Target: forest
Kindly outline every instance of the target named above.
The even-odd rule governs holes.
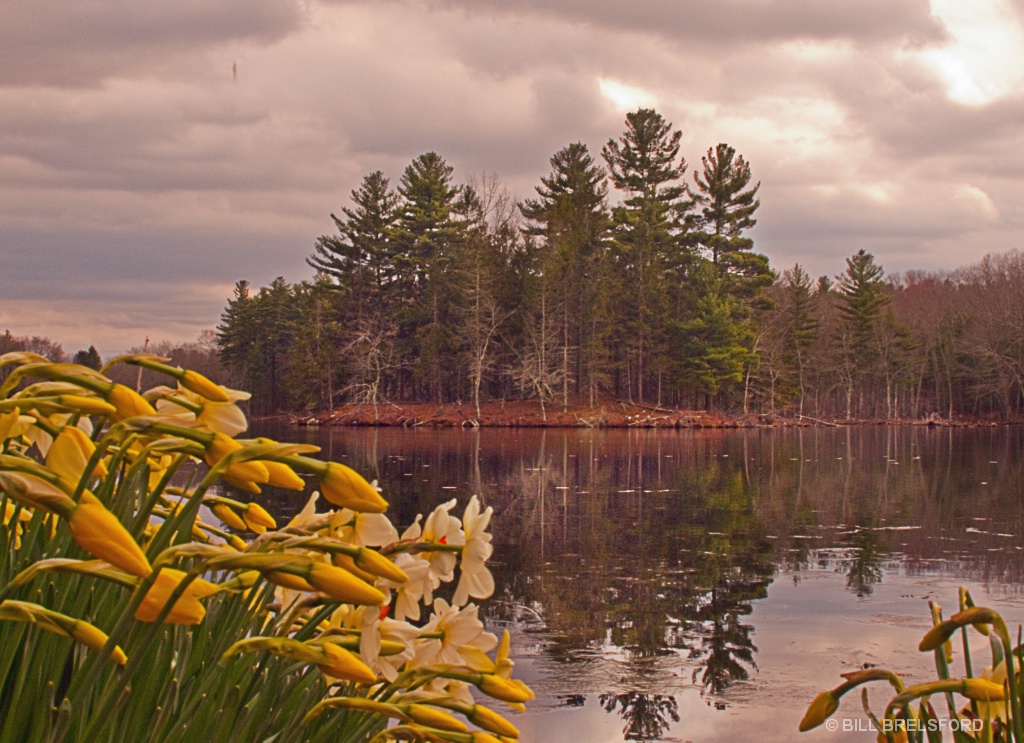
[[[317,237],[306,260],[315,275],[293,284],[280,277],[263,288],[238,280],[217,328],[190,345],[159,344],[149,349],[252,393],[252,413],[322,411],[343,403],[458,402],[479,407],[482,401],[532,399],[549,406],[598,406],[611,401],[746,415],[809,417],[824,419],[1014,419],[1024,405],[1024,253],[1011,251],[950,272],[888,273],[865,245],[833,276],[811,277],[799,264],[777,271],[749,237],[761,201],[751,165],[727,143],[709,148],[692,170],[680,152],[681,133],[653,109],[640,109],[625,116],[625,130],[594,155],[578,141],[556,152],[532,197],[518,202],[496,175],[455,178],[454,168],[434,151],[415,157],[394,185],[381,170],[368,174],[333,220],[334,232]],[[51,343],[48,339],[19,339],[8,333],[0,339],[0,351]],[[91,348],[77,353],[87,365],[100,365]]]
[[[760,203],[750,164],[726,143],[709,149],[693,172],[680,154],[681,133],[653,109],[627,114],[624,132],[603,146],[599,161],[579,142],[556,151],[532,198],[517,203],[495,175],[455,181],[453,168],[433,151],[416,157],[394,185],[380,170],[366,175],[348,205],[332,218],[337,232],[318,237],[307,260],[316,277],[290,285],[282,277],[258,290],[239,280],[217,331],[222,360],[236,385],[252,390],[258,411],[325,409],[343,402],[414,401],[443,402],[529,398],[553,405],[590,405],[609,400],[736,413],[865,419],[1019,416],[1024,402],[1024,254],[995,255],[953,272],[889,275],[866,248],[855,253],[836,276],[811,278],[799,264],[776,272],[748,235]]]

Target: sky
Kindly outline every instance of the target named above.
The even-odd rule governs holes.
[[[313,277],[305,260],[366,173],[382,169],[396,186],[404,168],[417,155],[434,150],[455,168],[455,180],[497,175],[518,199],[529,198],[556,150],[579,140],[599,159],[602,145],[623,133],[626,112],[652,106],[680,131],[690,178],[708,149],[727,142],[750,163],[761,201],[752,238],[778,272],[799,263],[813,276],[840,274],[847,258],[863,247],[890,273],[954,269],[1024,245],[1024,0],[635,0],[178,0],[174,2],[7,0],[0,1],[0,332],[51,337],[70,353],[94,344],[105,357],[152,340],[191,341],[216,326],[238,279],[261,287],[280,275],[291,283]]]

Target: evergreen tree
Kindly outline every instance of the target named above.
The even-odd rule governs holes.
[[[835,293],[837,309],[841,320],[837,341],[844,370],[843,377],[846,387],[846,418],[852,418],[855,386],[858,380],[868,381],[878,369],[880,357],[879,336],[884,309],[892,299],[886,292],[882,267],[875,263],[874,256],[862,249],[846,261],[846,271],[837,277]]]
[[[635,388],[638,401],[643,402],[649,377],[661,378],[667,367],[670,354],[666,334],[666,322],[674,303],[679,314],[679,302],[672,303],[672,290],[681,288],[691,261],[684,245],[685,216],[693,204],[686,185],[680,181],[687,164],[679,155],[681,133],[653,109],[640,109],[627,115],[625,132],[618,140],[610,139],[602,151],[614,186],[627,194],[627,199],[613,211],[618,274],[621,278],[621,310],[627,335],[624,341],[629,360],[626,371],[630,396]]]
[[[782,323],[782,341],[783,353],[790,377],[798,394],[798,413],[803,415],[806,392],[806,371],[810,352],[817,340],[819,322],[815,314],[818,296],[813,293],[811,279],[799,264],[795,264],[793,268],[785,271],[782,278],[783,303],[779,310],[784,316]]]
[[[771,285],[775,278],[766,256],[752,252],[753,240],[743,234],[757,223],[753,216],[761,202],[755,198],[761,183],[748,188],[752,177],[749,164],[728,144],[720,144],[702,158],[703,175],[694,170],[697,192],[694,199],[700,211],[691,218],[694,228],[691,238],[728,281],[729,290],[745,301],[753,299],[760,289]]]
[[[72,363],[78,364],[84,366],[97,370],[102,366],[102,360],[95,346],[91,346],[86,350],[80,350],[76,352],[73,358]]]
[[[403,199],[395,232],[398,279],[406,304],[401,315],[402,336],[413,365],[414,379],[435,402],[442,402],[450,394],[457,392],[457,359],[460,342],[453,332],[455,304],[453,268],[458,264],[458,252],[465,237],[466,224],[456,215],[456,200],[461,190],[452,182],[453,169],[435,152],[428,152],[416,158],[404,171],[398,189]]]
[[[575,380],[575,393],[588,390],[592,404],[606,371],[601,356],[595,352],[597,347],[606,345],[609,327],[598,314],[611,287],[598,283],[608,275],[599,269],[606,258],[606,240],[611,220],[606,205],[607,186],[604,170],[595,164],[585,145],[575,142],[557,152],[550,160],[552,170],[535,189],[539,198],[527,200],[520,207],[523,214],[531,223],[526,229],[527,233],[541,238],[543,249],[537,269],[547,278],[544,285],[555,289],[549,309],[560,325],[560,350],[563,405],[567,405],[569,384]]]
[[[380,170],[366,175],[360,187],[350,193],[355,208],[342,208],[343,219],[331,214],[339,235],[319,237],[314,246],[314,253],[306,260],[310,266],[334,279],[342,288],[351,293],[358,292],[361,307],[368,301],[379,300],[384,291],[396,278],[394,229],[397,218],[398,195],[389,189],[389,181]]]

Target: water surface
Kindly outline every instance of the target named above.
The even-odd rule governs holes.
[[[1021,458],[1024,428],[964,429],[872,426],[855,428],[744,430],[512,430],[296,429],[259,431],[281,439],[316,441],[327,455],[379,480],[399,528],[451,497],[459,500],[458,513],[473,493],[493,508],[496,592],[484,610],[490,629],[510,628],[518,672],[539,695],[526,714],[513,717],[525,740],[648,741],[789,740],[807,704],[818,691],[839,684],[839,673],[872,665],[888,666],[914,683],[934,677],[934,660],[915,648],[930,624],[927,601],[932,598],[954,613],[959,585],[968,585],[977,603],[997,607],[1014,626],[1024,620]],[[840,731],[816,730],[798,737],[808,741],[874,741],[855,694],[836,715]],[[268,504],[284,515],[302,505],[296,496],[269,496]],[[879,710],[890,696],[880,687],[872,696]]]

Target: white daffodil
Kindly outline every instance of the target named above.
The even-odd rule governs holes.
[[[300,528],[304,528],[312,524],[318,520],[316,512],[316,503],[319,498],[319,492],[314,492],[310,496],[305,505],[288,523],[288,527]]]
[[[460,568],[460,579],[453,598],[453,604],[460,606],[466,604],[470,597],[481,599],[490,597],[493,593],[495,586],[493,577],[486,565],[493,552],[492,535],[486,532],[493,512],[492,508],[488,507],[481,513],[479,499],[474,495],[467,506],[463,518],[463,526],[466,540]]]
[[[479,660],[477,655],[487,653],[498,644],[497,636],[484,631],[483,623],[478,619],[478,606],[471,604],[461,609],[456,606],[451,606],[443,599],[439,598],[434,601],[434,614],[422,630],[423,635],[439,635],[439,637],[421,637],[416,643],[416,654],[413,662],[417,666],[439,663],[446,663],[455,666],[471,665]]]
[[[156,409],[158,413],[198,423],[201,427],[214,432],[219,432],[232,437],[244,432],[249,426],[244,414],[235,402],[250,399],[250,393],[219,387],[228,398],[228,402],[214,402],[185,388],[179,383],[177,391],[164,387],[158,390],[162,396],[156,400]]]
[[[402,536],[403,541],[409,539],[431,544],[460,546],[465,544],[465,534],[462,529],[462,525],[458,518],[450,515],[450,511],[457,502],[453,499],[436,507],[420,528],[420,517],[410,526]],[[451,552],[438,550],[421,552],[431,567],[423,583],[423,599],[425,603],[433,602],[433,592],[443,582],[448,582],[454,579],[454,569],[457,563],[457,556]]]
[[[398,677],[401,667],[414,656],[414,640],[418,637],[420,629],[407,622],[394,620],[383,616],[383,612],[377,607],[361,607],[357,611],[360,621],[360,655],[366,664],[389,681],[393,681]],[[397,643],[405,648],[400,652],[380,655],[382,642]]]
[[[394,619],[399,620],[410,619],[417,622],[421,617],[420,602],[423,596],[424,588],[428,580],[430,565],[427,560],[404,553],[399,553],[394,560],[395,565],[406,573],[409,579],[401,584],[384,579],[378,581],[377,586],[383,590],[394,590],[396,595]]]
[[[373,513],[358,513],[350,509],[343,508],[335,516],[331,522],[335,538],[356,546],[364,546],[377,547],[397,541],[399,536],[397,530],[385,514]]]

